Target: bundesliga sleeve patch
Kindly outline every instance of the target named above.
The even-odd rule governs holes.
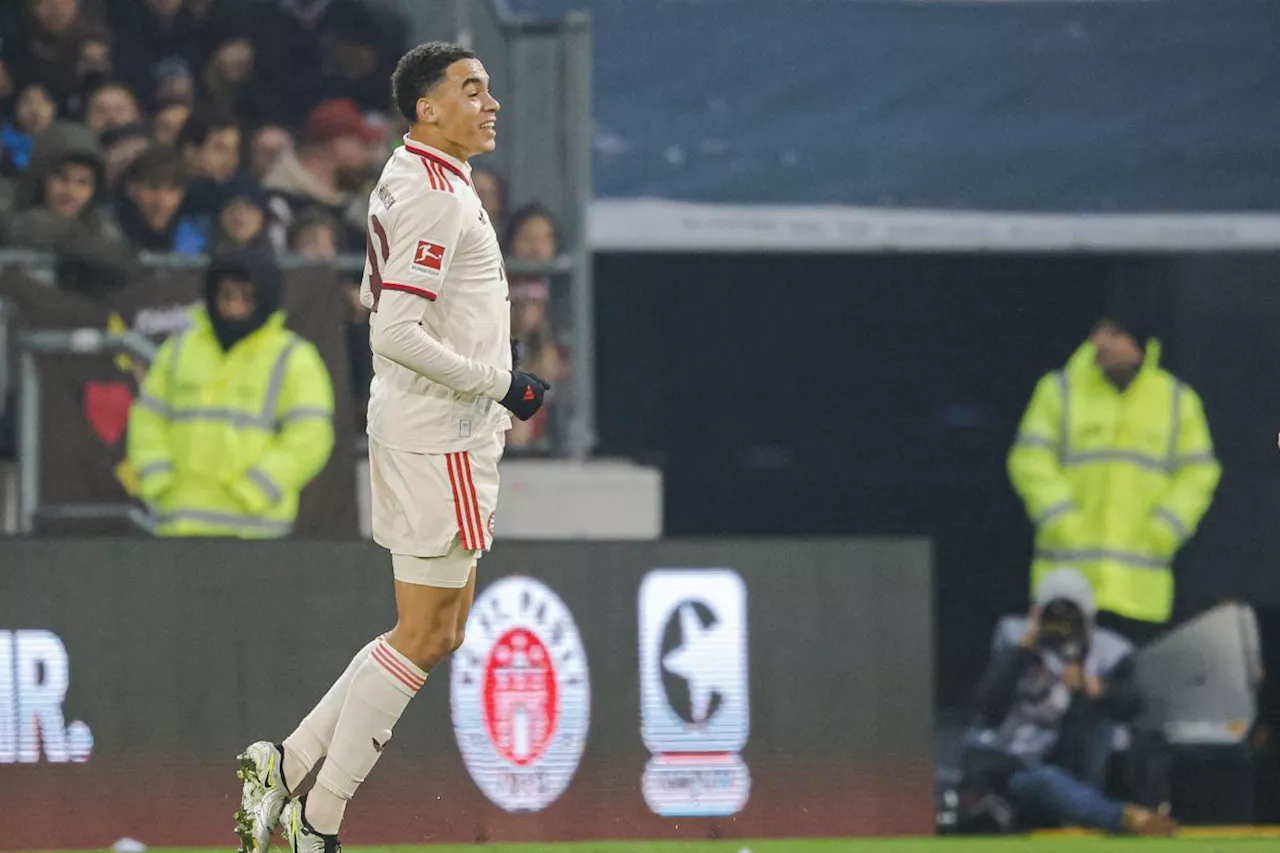
[[[412,269],[416,272],[432,277],[437,278],[441,276],[446,254],[446,246],[423,240],[417,243]]]

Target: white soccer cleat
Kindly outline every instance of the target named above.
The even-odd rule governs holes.
[[[342,847],[336,836],[321,834],[315,831],[305,819],[305,796],[289,800],[280,814],[279,818],[281,830],[293,853],[341,853]]]
[[[281,812],[289,796],[282,775],[283,754],[275,744],[263,740],[249,746],[238,756],[240,763],[237,775],[242,781],[242,798],[240,810],[235,813],[236,832],[240,839],[239,853],[268,853],[271,837],[280,819]]]

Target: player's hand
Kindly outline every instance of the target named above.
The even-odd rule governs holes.
[[[1020,646],[1026,649],[1031,649],[1035,648],[1038,642],[1039,638],[1041,614],[1041,608],[1038,604],[1032,606],[1029,612],[1026,629],[1019,643]]]
[[[499,402],[521,421],[526,421],[533,417],[542,406],[545,392],[552,387],[547,381],[530,372],[513,369],[511,386],[505,397]]]
[[[1062,673],[1062,679],[1068,689],[1074,692],[1080,691],[1084,686],[1084,676],[1080,664],[1076,663],[1065,664]]]

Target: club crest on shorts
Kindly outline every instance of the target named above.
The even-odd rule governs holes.
[[[513,576],[496,581],[477,596],[467,625],[466,640],[451,660],[451,703],[453,723],[461,754],[472,779],[491,801],[509,813],[542,811],[559,797],[571,782],[584,750],[590,720],[590,691],[588,662],[573,617],[564,602],[546,585],[529,577]]]

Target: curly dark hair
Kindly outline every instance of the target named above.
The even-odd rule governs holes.
[[[473,51],[456,43],[434,41],[422,44],[410,50],[399,61],[391,77],[392,99],[398,110],[411,125],[417,121],[416,103],[442,81],[449,66],[460,60],[477,58]]]

